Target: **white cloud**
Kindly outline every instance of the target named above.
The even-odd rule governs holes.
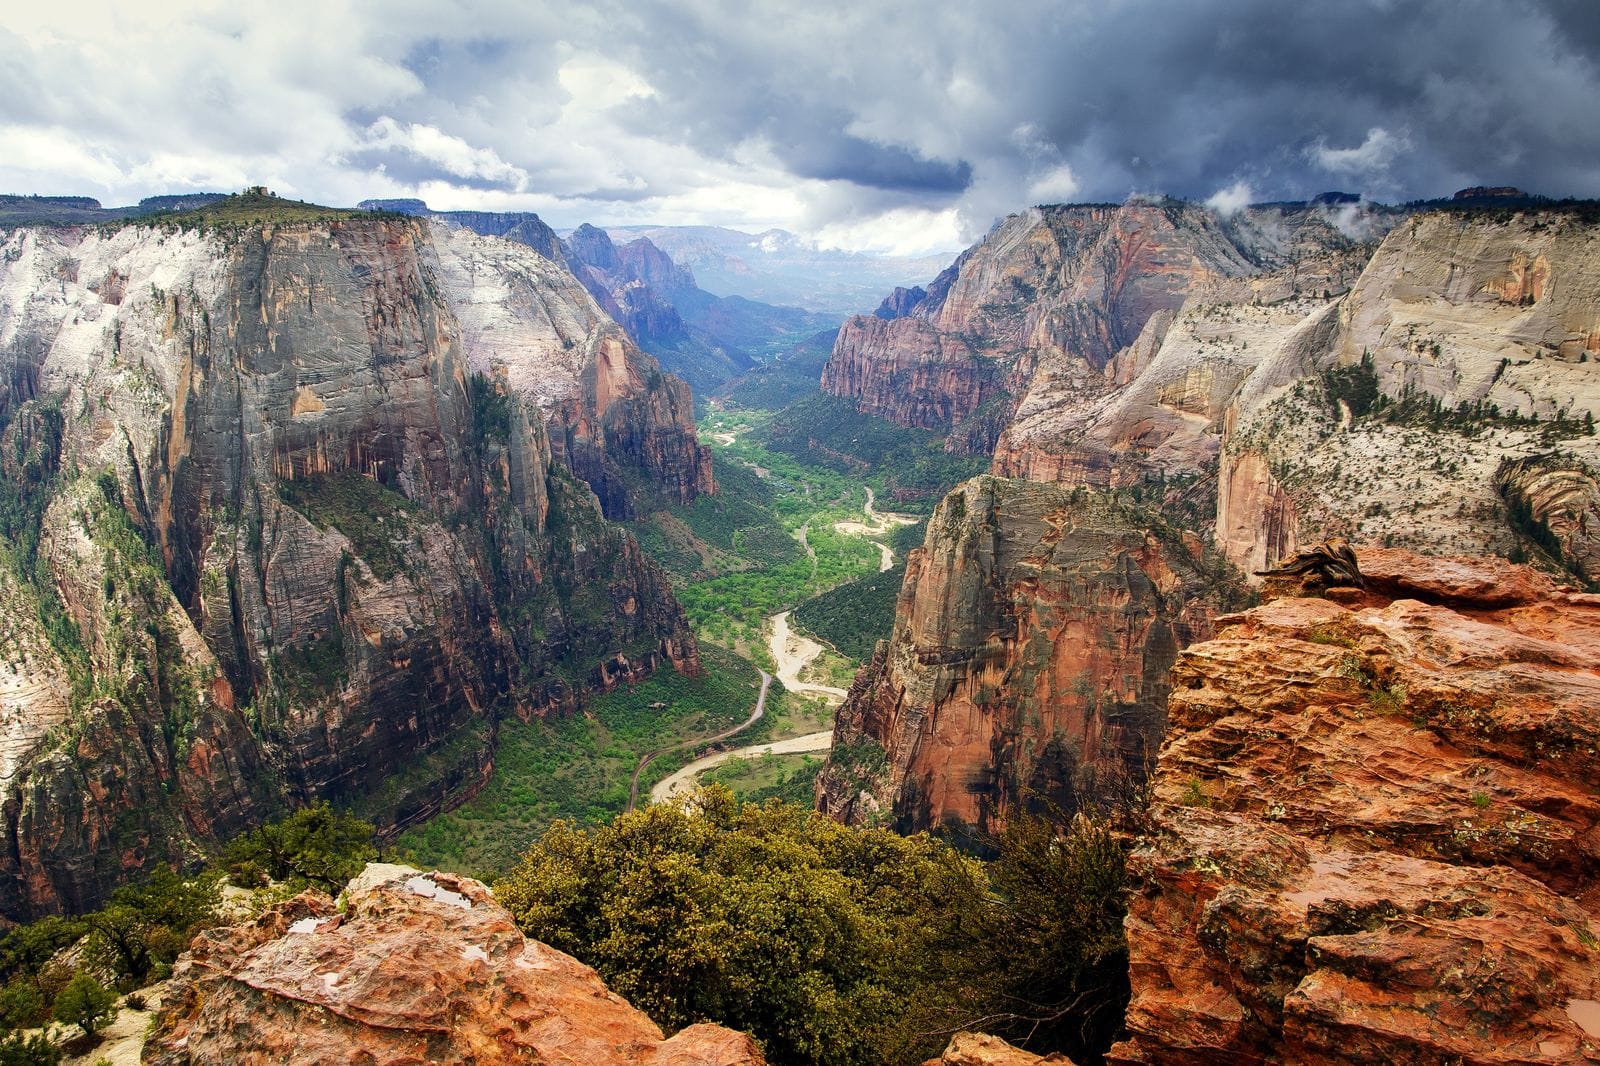
[[[1206,205],[1223,217],[1230,217],[1255,201],[1255,192],[1247,181],[1241,179],[1228,186],[1217,191],[1205,201]]]
[[[1069,202],[1078,195],[1081,187],[1070,166],[1064,164],[1060,164],[1035,177],[1028,185],[1028,199],[1031,204]]]
[[[1320,140],[1309,149],[1310,157],[1320,166],[1327,170],[1347,175],[1360,176],[1374,175],[1385,170],[1403,153],[1411,147],[1409,139],[1404,132],[1395,134],[1382,127],[1373,127],[1367,133],[1365,140],[1358,146],[1351,148],[1330,148]]]
[[[1229,1],[992,0],[986,6],[816,0],[802,8],[776,0],[731,5],[721,0],[585,0],[278,0],[267,6],[208,0],[60,0],[12,4],[0,35],[0,191],[91,193],[112,204],[175,189],[264,182],[300,197],[343,205],[371,196],[419,195],[442,208],[537,209],[553,223],[707,222],[754,230],[777,226],[831,242],[898,248],[978,238],[997,217],[1040,201],[1118,200],[1139,189],[1207,197],[1222,211],[1248,198],[1300,198],[1326,190],[1330,176],[1365,194],[1437,195],[1468,184],[1517,184],[1551,194],[1600,195],[1600,133],[1589,103],[1600,95],[1596,46],[1565,25],[1575,17],[1553,2],[1295,6]]]
[[[458,178],[477,179],[514,187],[520,191],[527,183],[528,173],[502,159],[493,149],[474,147],[464,140],[446,133],[433,126],[419,123],[401,123],[388,116],[383,116],[367,128],[359,147],[366,149],[400,149],[437,166]]]

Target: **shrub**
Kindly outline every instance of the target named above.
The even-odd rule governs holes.
[[[64,1024],[77,1024],[87,1035],[94,1036],[101,1026],[115,1015],[116,994],[86,972],[78,972],[57,998],[54,1009],[54,1019]]]
[[[0,1066],[57,1066],[63,1059],[63,1051],[42,1033],[27,1035],[17,1032],[10,1032],[0,1038]]]
[[[259,884],[263,873],[275,880],[313,885],[335,894],[376,855],[373,825],[333,809],[325,802],[301,809],[280,822],[261,827],[229,843],[221,860],[231,879],[242,885]]]
[[[495,893],[529,934],[595,965],[610,986],[670,1030],[708,1018],[755,1034],[772,1063],[878,1063],[890,1059],[897,1026],[916,987],[928,978],[927,931],[952,923],[982,879],[972,862],[926,836],[902,838],[882,830],[852,830],[801,808],[777,803],[737,806],[725,788],[709,787],[698,793],[699,814],[660,804],[620,816],[608,825],[582,831],[559,822],[542,837]]]

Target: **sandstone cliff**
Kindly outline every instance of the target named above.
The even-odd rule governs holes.
[[[1224,415],[1217,538],[1234,561],[1252,570],[1301,544],[1337,534],[1427,551],[1538,557],[1575,575],[1593,577],[1593,532],[1600,524],[1593,471],[1600,457],[1593,421],[1600,413],[1600,270],[1594,254],[1595,226],[1580,213],[1554,211],[1488,215],[1443,211],[1415,216],[1389,233],[1350,293],[1268,354],[1240,387]]]
[[[205,931],[177,965],[142,1061],[163,1066],[209,1063],[387,1064],[484,1064],[516,1061],[593,1066],[640,1063],[679,1066],[758,1066],[765,1061],[751,1037],[710,1024],[692,1025],[668,1039],[648,1017],[609,990],[593,970],[560,951],[523,937],[510,916],[477,880],[373,864],[345,890],[342,908],[327,897],[310,892],[271,909],[252,924]]]
[[[855,400],[859,409],[897,422],[951,433],[952,448],[992,451],[1018,404],[1032,405],[1032,418],[1052,410],[1051,432],[1026,434],[1045,450],[1080,431],[1085,408],[1131,379],[1126,367],[1143,337],[1148,358],[1171,319],[1151,330],[1152,321],[1202,294],[1263,304],[1346,288],[1364,260],[1360,241],[1341,234],[1328,210],[1318,205],[1267,206],[1224,217],[1198,205],[1134,198],[1121,205],[1042,206],[1008,218],[931,285],[919,301],[897,293],[875,315],[852,318],[842,329],[823,379],[823,389]],[[1015,456],[998,473],[1020,473],[1033,460]]]
[[[1396,550],[1360,552],[1370,591],[1330,599],[1285,598],[1219,621],[1218,637],[1185,651],[1175,666],[1147,840],[1130,861],[1139,888],[1127,917],[1133,992],[1127,1041],[1113,1049],[1112,1062],[1273,1062],[1560,1063],[1600,1061],[1600,914],[1596,909],[1600,829],[1600,598],[1564,592],[1530,569],[1492,560],[1424,558]]]
[[[941,827],[961,832],[996,832],[1009,809],[1048,801],[1066,809],[1127,798],[1142,778],[1164,730],[1167,672],[1181,647],[1209,635],[1213,606],[1230,589],[1227,577],[1155,516],[1086,491],[983,476],[956,488],[934,511],[924,547],[910,556],[892,635],[857,678],[836,719],[834,750],[819,780],[819,807],[835,817],[860,824],[885,820],[904,831]]]
[[[476,310],[450,280],[422,222],[358,221],[223,229],[15,230],[0,255],[0,345],[7,353],[0,519],[9,554],[0,593],[23,614],[5,631],[1,779],[0,913],[13,917],[94,906],[112,886],[154,861],[182,861],[289,802],[324,797],[355,805],[383,826],[403,825],[471,792],[490,770],[497,716],[572,706],[586,688],[603,688],[667,663],[698,670],[693,638],[663,578],[628,536],[603,522],[593,495],[554,460],[558,454],[630,506],[659,475],[670,498],[691,498],[709,479],[682,385],[654,371],[567,274],[537,288],[513,271],[498,284],[501,302],[536,301],[547,321],[571,330],[572,348],[525,329],[505,346],[469,336]],[[545,425],[561,428],[561,448],[552,447]]]
[[[505,380],[516,394],[538,405],[546,414],[548,432],[558,457],[597,493],[609,518],[626,518],[656,508],[660,499],[683,504],[714,490],[709,451],[697,441],[690,390],[683,381],[666,373],[606,314],[570,270],[511,241],[480,237],[462,228],[438,226],[434,240],[444,296],[461,325],[467,361],[473,369]]]

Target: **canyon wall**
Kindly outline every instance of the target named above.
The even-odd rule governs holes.
[[[1436,553],[1523,555],[1581,578],[1593,578],[1594,476],[1600,448],[1593,426],[1600,413],[1600,267],[1595,259],[1595,226],[1580,212],[1540,211],[1488,214],[1442,211],[1416,215],[1389,232],[1354,287],[1318,323],[1275,349],[1239,387],[1224,417],[1218,535],[1230,557],[1251,569],[1273,560],[1281,549],[1335,535]]]
[[[960,834],[997,832],[1009,810],[1054,804],[1066,810],[1133,798],[1163,733],[1168,670],[1181,647],[1209,635],[1214,605],[1236,590],[1190,538],[1187,543],[1156,516],[1086,491],[983,476],[958,487],[934,511],[924,547],[910,556],[892,635],[856,680],[836,719],[835,746],[819,781],[819,805],[826,813],[854,823],[888,822],[903,831],[942,827]]]
[[[1085,410],[1126,382],[1142,338],[1147,359],[1171,319],[1162,320],[1153,338],[1151,323],[1199,296],[1268,305],[1299,295],[1343,291],[1364,261],[1361,241],[1342,234],[1323,204],[1253,208],[1229,217],[1182,201],[1133,198],[1120,205],[1044,206],[1009,217],[912,302],[909,292],[891,298],[890,313],[854,317],[844,324],[822,381],[824,390],[854,400],[859,410],[904,424],[949,433],[952,450],[992,451],[1020,405],[1030,406],[1033,420],[1050,408],[1050,433],[1033,426],[1034,451],[1078,433]],[[1019,474],[1050,459],[1014,454],[995,468],[998,474]],[[1231,385],[1189,385],[1213,392]],[[1022,444],[1013,442],[1002,450],[1021,452]]]
[[[543,713],[667,663],[697,671],[696,647],[666,581],[626,534],[605,523],[593,493],[567,470],[592,474],[619,511],[659,498],[684,499],[709,487],[709,463],[694,439],[686,389],[630,346],[570,276],[516,274],[457,288],[423,222],[358,220],[231,229],[14,230],[0,249],[0,350],[6,352],[1,522],[9,550],[0,593],[20,610],[5,632],[0,797],[7,833],[0,855],[0,912],[12,917],[94,906],[113,886],[155,861],[184,861],[291,802],[331,797],[390,827],[416,820],[473,791],[490,771],[498,715]],[[569,332],[469,335],[494,285],[501,301]]]

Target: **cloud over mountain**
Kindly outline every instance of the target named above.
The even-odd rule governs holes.
[[[82,0],[19,11],[0,32],[0,189],[94,194],[111,201],[191,187],[226,188],[257,181],[312,199],[350,203],[369,196],[420,195],[440,207],[534,208],[561,225],[585,219],[777,225],[856,245],[956,245],[1027,202],[1162,192],[1230,204],[1246,189],[1263,198],[1304,197],[1335,186],[1391,199],[1437,195],[1471,183],[1513,184],[1558,195],[1600,195],[1600,9],[1588,0],[1349,0],[1302,6],[1271,0],[997,0],[981,5],[604,0],[583,7],[504,0],[296,0],[259,9],[197,1],[125,5]]]

